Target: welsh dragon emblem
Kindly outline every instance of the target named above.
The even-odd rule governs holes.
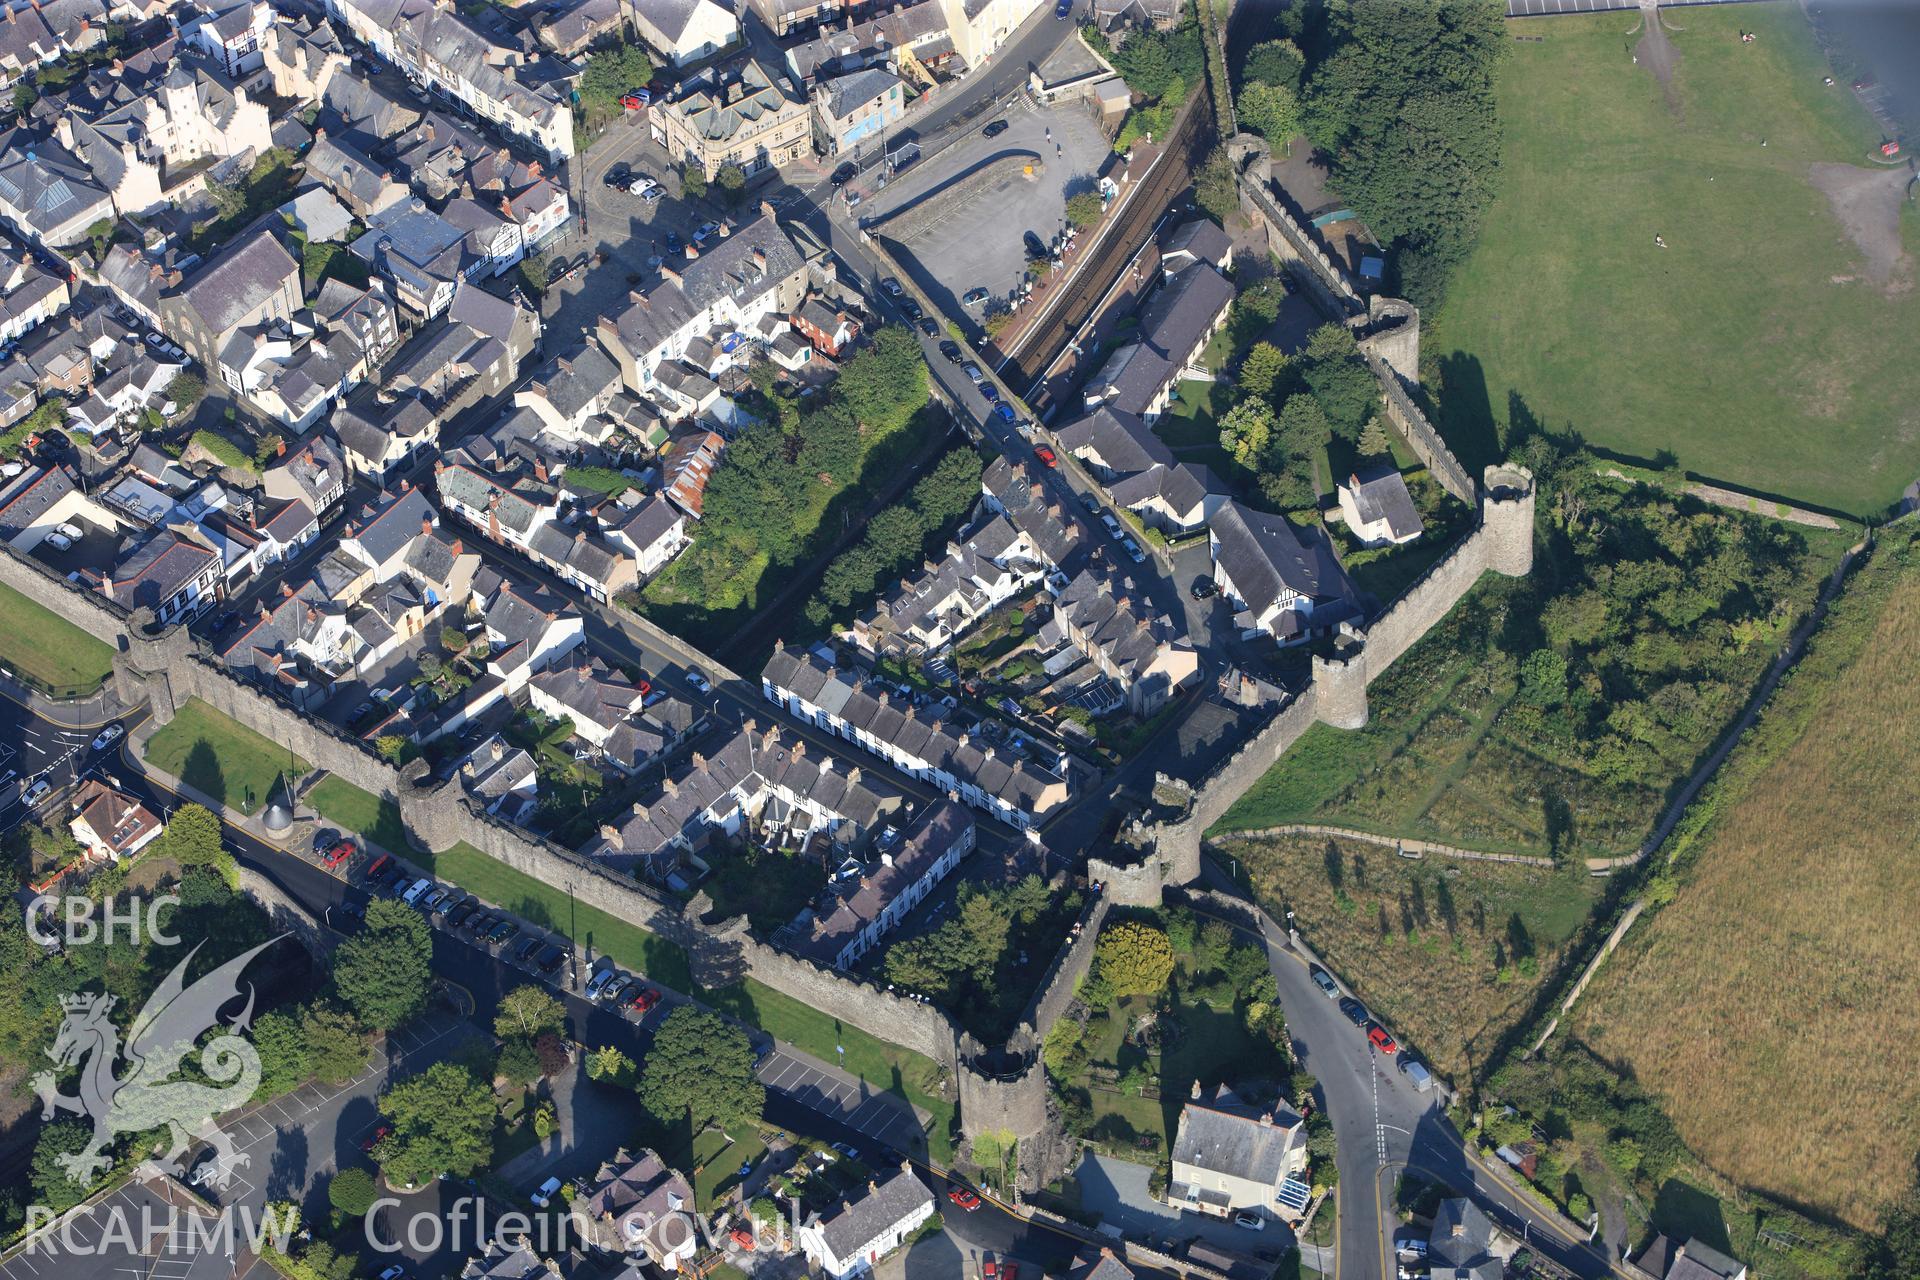
[[[62,1108],[93,1120],[93,1134],[85,1149],[58,1157],[65,1172],[75,1182],[90,1183],[111,1161],[105,1150],[117,1134],[168,1130],[168,1148],[148,1171],[179,1176],[184,1170],[180,1160],[195,1136],[210,1142],[216,1154],[207,1179],[214,1188],[224,1188],[235,1171],[250,1160],[216,1124],[214,1118],[250,1100],[261,1078],[258,1050],[239,1034],[250,1025],[255,997],[251,984],[245,986],[246,1005],[235,1018],[197,1050],[200,1080],[174,1078],[202,1035],[220,1024],[220,1009],[243,994],[240,975],[256,955],[280,939],[274,938],[232,959],[187,986],[183,975],[202,944],[196,944],[155,990],[129,1028],[124,1049],[109,1017],[116,998],[103,993],[78,993],[61,998],[65,1017],[47,1054],[63,1070],[85,1059],[76,1096],[61,1095],[55,1071],[41,1071],[31,1081],[43,1104],[43,1119],[53,1119]],[[126,1075],[115,1076],[115,1061],[124,1055]]]

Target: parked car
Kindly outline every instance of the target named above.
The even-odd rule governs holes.
[[[996,386],[989,382],[982,381],[979,385],[979,392],[989,405],[999,403],[1000,394]]]
[[[1006,423],[1011,424],[1018,423],[1018,414],[1011,404],[1003,400],[994,404],[993,409],[996,416]]]
[[[702,245],[719,231],[719,225],[711,220],[700,225],[693,233],[693,239],[696,245]]]
[[[1318,965],[1310,965],[1309,970],[1310,976],[1315,985],[1329,998],[1339,999],[1340,993],[1338,985],[1329,973]],[[1198,589],[1198,583],[1196,583],[1196,593]],[[1211,580],[1202,579],[1210,583]]]
[[[458,928],[472,915],[479,909],[478,900],[469,896],[447,913],[446,922],[449,928]]]
[[[621,99],[621,106],[628,111],[638,111],[648,106],[648,97],[645,90],[623,95]]]
[[[858,175],[858,169],[852,162],[846,162],[838,166],[831,175],[829,180],[832,187],[841,187]]]
[[[1381,1053],[1391,1055],[1397,1051],[1396,1043],[1390,1034],[1376,1022],[1370,1022],[1367,1028],[1367,1036],[1373,1047]]]
[[[611,980],[619,973],[617,969],[607,967],[596,971],[586,984],[584,994],[591,999],[598,999]]]
[[[698,691],[704,694],[712,693],[712,685],[704,675],[696,668],[689,668],[685,675],[686,682]]]
[[[1117,539],[1123,536],[1123,529],[1116,517],[1110,512],[1101,514],[1101,522],[1103,526],[1111,536]]]
[[[900,311],[907,316],[910,322],[918,322],[924,313],[916,300],[907,296],[902,296],[896,300],[896,304]]]
[[[858,1151],[845,1142],[836,1142],[831,1145],[832,1149],[850,1160],[857,1160],[859,1155]]]
[[[487,935],[490,944],[499,945],[511,940],[520,931],[517,923],[510,919],[502,919],[492,926]]]
[[[890,276],[882,279],[879,283],[879,287],[889,296],[897,298],[904,294],[904,288],[895,277]]]
[[[916,320],[916,324],[924,336],[937,336],[940,331],[938,325],[931,317],[921,316]]]
[[[629,168],[625,163],[615,165],[608,170],[603,180],[605,186],[614,189],[625,189],[630,181],[632,176]]]
[[[402,895],[402,901],[410,905],[416,905],[420,900],[432,887],[432,881],[423,878],[415,881]]]
[[[1420,1093],[1428,1091],[1432,1085],[1432,1075],[1423,1063],[1410,1055],[1404,1055],[1398,1063],[1399,1069]]]
[[[1071,0],[1059,0],[1055,8],[1055,13],[1056,19],[1065,19],[1071,15],[1073,6]]]
[[[543,946],[543,940],[536,935],[529,935],[516,948],[514,958],[518,961],[525,962],[531,959]]]
[[[1340,1012],[1350,1020],[1356,1026],[1364,1027],[1371,1019],[1369,1012],[1361,1002],[1351,997],[1344,997],[1339,1000],[1338,1005]]]
[[[1057,456],[1051,448],[1045,445],[1035,447],[1035,456],[1046,466],[1050,468],[1056,467],[1058,463]]]
[[[1264,1230],[1267,1224],[1265,1217],[1259,1214],[1248,1211],[1243,1211],[1236,1214],[1233,1219],[1236,1225],[1246,1229],[1258,1231]]]
[[[677,233],[668,232],[664,239],[664,246],[669,254],[678,253],[684,249],[685,243]]]
[[[1133,537],[1122,538],[1122,546],[1130,558],[1136,563],[1144,563],[1148,557]]]
[[[449,902],[454,900],[454,895],[448,889],[436,887],[419,900],[418,905],[430,915],[438,914]]]
[[[462,924],[463,931],[470,933],[477,939],[484,939],[489,931],[499,918],[496,912],[482,909],[473,913]]]
[[[643,1016],[660,1002],[660,995],[658,991],[636,981],[626,995],[623,1004]]]
[[[985,303],[990,296],[989,291],[984,286],[977,286],[964,294],[962,298],[963,306],[975,306]]]
[[[43,541],[58,550],[64,551],[70,549],[72,545],[71,539],[57,532],[49,532],[44,536]]]
[[[377,1144],[390,1135],[392,1131],[390,1126],[383,1124],[377,1127],[363,1138],[360,1145],[363,1152],[371,1152]]]
[[[962,362],[964,357],[960,347],[950,339],[940,341],[938,348],[942,356],[946,358],[950,363],[958,364]]]
[[[561,1190],[562,1182],[558,1177],[548,1176],[530,1196],[533,1204],[542,1208],[548,1207],[553,1197]]]
[[[735,1245],[745,1251],[753,1251],[756,1246],[755,1238],[750,1230],[743,1226],[737,1226],[730,1231],[729,1237]]]
[[[971,362],[967,362],[962,365],[962,370],[970,380],[976,384],[984,383],[984,373],[977,365]]]
[[[378,1280],[407,1280],[408,1273],[403,1265],[394,1264],[387,1267],[379,1273]]]
[[[1101,503],[1097,494],[1090,491],[1079,495],[1079,500],[1089,514],[1098,514],[1101,510]]]
[[[27,808],[35,808],[51,791],[51,784],[45,779],[41,779],[33,783],[24,796],[23,801]]]
[[[71,540],[76,541],[82,540],[84,536],[83,531],[75,525],[69,522],[63,522],[56,525],[56,531],[62,534]]]
[[[1011,125],[1004,119],[996,119],[986,125],[983,129],[983,137],[993,138],[1006,131]]]
[[[952,1203],[967,1212],[977,1211],[981,1206],[981,1200],[976,1194],[963,1187],[954,1187],[949,1192],[949,1198]]]
[[[123,727],[117,723],[108,725],[92,740],[91,749],[96,752],[102,751],[115,742],[123,735],[124,731]]]
[[[656,182],[651,182],[638,193],[641,199],[648,203],[657,202],[665,193],[665,188]]]
[[[337,869],[354,853],[354,846],[352,841],[343,839],[331,847],[323,857],[323,865],[329,870]]]
[[[566,958],[567,950],[558,945],[550,944],[536,958],[536,966],[541,973],[550,975],[558,969]]]
[[[381,854],[364,868],[363,879],[369,884],[384,877],[392,864],[392,860],[389,855]]]

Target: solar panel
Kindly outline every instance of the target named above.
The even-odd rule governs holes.
[[[1297,1212],[1303,1212],[1311,1198],[1311,1189],[1309,1185],[1289,1176],[1282,1184],[1276,1195],[1276,1200],[1281,1204]]]

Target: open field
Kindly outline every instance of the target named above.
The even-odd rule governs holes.
[[[1499,1037],[1526,1011],[1541,981],[1551,973],[1561,950],[1591,911],[1599,883],[1584,875],[1502,863],[1400,858],[1389,848],[1363,842],[1291,836],[1229,841],[1223,846],[1239,859],[1260,899],[1276,914],[1290,907],[1305,938],[1385,1023],[1454,1080],[1465,1083],[1473,1068],[1485,1062]]]
[[[0,586],[0,658],[9,667],[39,683],[60,690],[76,687],[91,692],[112,669],[113,649],[10,587]]]
[[[1684,852],[1676,898],[1632,932],[1575,1012],[1572,1032],[1659,1097],[1688,1144],[1706,1163],[1741,1184],[1867,1228],[1909,1183],[1920,1138],[1920,1083],[1899,1048],[1920,1029],[1920,942],[1905,924],[1920,907],[1920,864],[1913,858],[1920,794],[1913,784],[1920,744],[1911,727],[1920,713],[1920,555],[1910,535],[1890,537],[1841,600],[1755,737],[1741,747],[1713,798],[1712,821]],[[1792,1124],[1777,1124],[1781,1100],[1792,1099]]]
[[[305,796],[306,802],[324,817],[346,831],[359,834],[384,850],[406,856],[410,849],[397,802],[376,797],[336,776],[329,776],[311,788]]]
[[[1833,86],[1797,4],[1697,8],[1667,20],[1676,57],[1669,104],[1654,76],[1631,59],[1638,13],[1572,16],[1512,25],[1527,36],[1500,68],[1499,98],[1506,142],[1504,175],[1477,252],[1459,272],[1425,339],[1444,433],[1472,470],[1502,451],[1494,436],[1526,417],[1553,431],[1576,430],[1597,448],[1644,461],[1668,449],[1692,472],[1739,487],[1860,515],[1882,511],[1920,471],[1920,290],[1914,289],[1919,217],[1901,210],[1902,175],[1875,164],[1880,133],[1841,79]]]
[[[311,766],[289,753],[287,748],[261,736],[196,698],[180,706],[173,720],[151,736],[145,747],[145,759],[227,808],[253,815],[264,807],[277,776],[286,769],[295,776],[304,775]]]

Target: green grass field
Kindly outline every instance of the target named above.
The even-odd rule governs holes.
[[[56,690],[77,689],[86,693],[97,687],[112,668],[113,648],[9,587],[0,584],[0,657],[8,666],[32,680]]]
[[[550,885],[522,873],[464,842],[430,857],[432,873],[533,923],[559,931],[613,959],[623,967],[684,993],[693,987],[689,959],[684,949],[638,926],[589,905],[571,900],[564,884]]]
[[[145,759],[229,809],[254,815],[264,807],[277,775],[289,768],[295,776],[304,775],[311,767],[303,760],[291,756],[287,749],[240,724],[198,699],[191,699],[179,708],[173,720],[153,735],[146,744]]]
[[[313,787],[306,795],[306,802],[324,817],[344,829],[361,835],[385,850],[404,855],[410,850],[397,802],[376,797],[336,776],[329,776]]]
[[[1866,260],[1809,176],[1816,162],[1869,167],[1880,133],[1844,85],[1822,86],[1827,69],[1797,5],[1777,4],[1689,10],[1670,36],[1677,53],[1672,111],[1652,75],[1631,60],[1637,13],[1563,17],[1511,26],[1524,34],[1499,72],[1506,153],[1499,193],[1475,256],[1460,270],[1424,341],[1445,434],[1472,471],[1501,451],[1495,435],[1525,415],[1554,431],[1575,430],[1599,448],[1642,460],[1669,449],[1689,471],[1742,488],[1866,516],[1882,511],[1920,471],[1920,292],[1912,287],[1920,217],[1904,216],[1905,260],[1888,285],[1867,280]],[[1900,235],[1890,193],[1879,223]],[[1758,32],[1754,45],[1739,42],[1740,29]]]

